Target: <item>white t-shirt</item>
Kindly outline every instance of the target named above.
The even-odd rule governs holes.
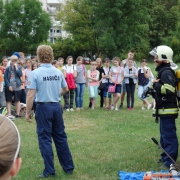
[[[103,75],[109,75],[110,71],[110,66],[108,69],[105,67],[103,67],[105,74]],[[103,78],[102,83],[108,83],[109,78]]]
[[[77,69],[75,65],[70,65],[72,66],[66,65],[65,65],[63,69],[66,70],[66,73],[74,73],[75,69],[77,72]]]
[[[138,72],[140,69],[140,73],[144,73],[143,67],[138,67]],[[145,68],[146,70],[151,69],[145,66],[144,68]]]
[[[119,82],[122,80],[124,72],[124,69],[122,67],[118,66],[119,67],[112,66],[110,70],[112,79],[118,83]],[[112,83],[111,79],[110,82],[111,83]],[[118,79],[117,76],[117,74],[118,75]],[[119,70],[119,74],[118,72]],[[117,81],[116,80],[117,77]]]
[[[28,84],[29,78],[32,70],[30,69],[26,69],[28,68],[24,69],[26,79],[25,80],[25,86],[29,85]]]

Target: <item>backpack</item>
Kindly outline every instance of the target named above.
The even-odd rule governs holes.
[[[71,90],[76,89],[75,79],[74,78],[74,74],[72,73],[66,73],[66,79],[65,77],[68,87],[68,89]],[[74,65],[72,65],[73,67],[73,72],[74,70]],[[67,70],[67,65],[65,66],[66,68]]]
[[[141,69],[139,69],[138,72],[138,85],[144,86],[148,84],[150,80],[148,79],[150,78],[146,78],[144,75],[144,73],[141,73]]]
[[[76,83],[75,85],[74,75],[71,73],[67,73],[66,76],[66,80],[69,90],[77,89],[76,88]]]

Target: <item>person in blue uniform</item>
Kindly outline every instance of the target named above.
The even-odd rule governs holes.
[[[39,146],[40,151],[43,159],[44,159],[44,163],[45,167],[43,173],[39,175],[39,178],[55,177],[54,158],[52,147],[52,139],[54,141],[57,153],[58,158],[61,166],[66,174],[73,174],[74,165],[70,150],[69,149],[67,141],[67,137],[65,132],[64,121],[63,121],[61,104],[59,103],[61,95],[65,94],[68,90],[67,85],[62,72],[57,69],[50,64],[53,60],[53,51],[51,47],[47,45],[40,45],[37,49],[37,55],[38,59],[41,64],[40,67],[33,71],[30,76],[28,83],[28,88],[29,90],[27,96],[26,102],[27,106],[26,113],[26,120],[31,123],[31,111],[33,103],[34,97],[35,96],[35,100],[37,104],[35,116],[37,127],[37,131]]]

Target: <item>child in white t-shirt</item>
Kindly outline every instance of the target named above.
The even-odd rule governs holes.
[[[111,110],[118,110],[117,105],[117,103],[120,97],[121,93],[121,86],[122,82],[124,79],[124,69],[118,64],[120,64],[120,60],[119,57],[115,57],[114,56],[113,61],[114,66],[112,66],[109,74],[110,81],[110,85],[115,85],[116,83],[116,88],[114,93],[113,94],[114,98],[114,102],[111,108]]]
[[[64,96],[64,102],[65,100],[64,109],[67,111],[74,111],[73,107],[74,101],[74,97],[75,87],[76,89],[75,84],[75,79],[77,75],[77,70],[76,66],[72,64],[73,62],[73,58],[72,56],[68,56],[67,59],[67,65],[65,65],[63,69],[63,73],[67,83],[69,90]],[[70,103],[69,101],[70,99]]]

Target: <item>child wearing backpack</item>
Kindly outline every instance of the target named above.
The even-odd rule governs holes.
[[[97,62],[93,61],[91,64],[91,69],[87,71],[88,86],[89,88],[90,97],[92,105],[92,110],[94,110],[96,100],[98,93],[99,80],[99,76],[100,74],[98,70],[96,70]]]

